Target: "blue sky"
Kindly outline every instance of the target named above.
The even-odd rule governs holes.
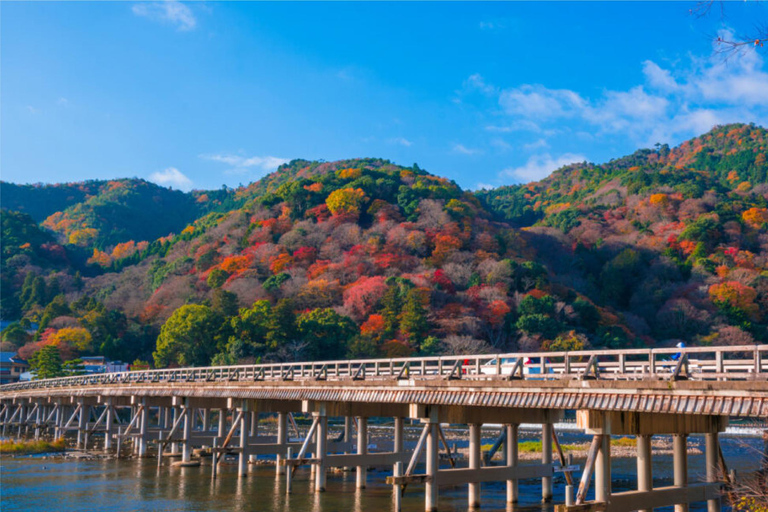
[[[404,165],[416,163],[433,173],[449,177],[468,189],[541,179],[561,164],[584,160],[602,162],[660,142],[674,144],[724,122],[742,121],[768,125],[768,54],[750,50],[727,59],[711,51],[715,34],[742,33],[768,17],[766,3],[728,3],[724,19],[718,10],[702,20],[688,13],[696,2],[506,3],[261,3],[3,2],[0,6],[0,166],[3,180],[27,183],[138,176],[176,188],[215,188],[252,182],[288,159],[299,158],[332,160],[353,157],[383,157]]]

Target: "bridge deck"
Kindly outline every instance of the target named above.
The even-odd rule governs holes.
[[[222,367],[172,369],[114,373],[44,380],[0,386],[0,399],[32,397],[95,396],[128,396],[226,398],[292,401],[345,402],[392,404],[422,404],[512,408],[579,409],[752,417],[768,417],[768,345],[755,346],[484,355],[251,365]]]

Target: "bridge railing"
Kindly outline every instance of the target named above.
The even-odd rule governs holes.
[[[627,380],[685,378],[695,380],[747,380],[768,378],[768,345],[747,345],[749,346],[576,351],[443,356],[429,357],[305,362],[208,367],[177,368],[95,374],[16,383],[0,386],[0,392],[79,386],[104,386],[158,383],[203,383],[316,380],[469,379],[479,380],[500,379],[548,380],[581,378]]]

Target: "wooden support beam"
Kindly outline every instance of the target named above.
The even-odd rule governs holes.
[[[591,480],[593,469],[594,471],[595,462],[602,443],[602,435],[594,435],[592,442],[588,451],[586,460],[579,487],[577,492],[575,504],[577,506],[584,504]]]
[[[656,488],[651,491],[631,491],[612,494],[608,502],[608,509],[612,512],[631,512],[640,508],[649,509],[675,505],[673,504],[700,502],[720,498],[721,484],[706,483],[693,485],[686,487],[670,487]]]

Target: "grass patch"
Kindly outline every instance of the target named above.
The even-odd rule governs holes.
[[[518,443],[518,453],[540,453],[542,450],[542,442],[530,440],[531,441],[523,441]],[[561,444],[561,447],[564,452],[574,451],[581,448],[579,445],[569,444]],[[481,449],[486,452],[492,448],[492,444],[485,444]],[[553,442],[552,450],[555,454],[556,448]]]
[[[64,438],[60,438],[54,441],[16,441],[10,440],[0,441],[0,454],[35,454],[65,451],[66,445]]]
[[[634,448],[636,445],[636,439],[629,437],[620,437],[622,438],[611,439],[611,446],[624,447],[629,447]]]

